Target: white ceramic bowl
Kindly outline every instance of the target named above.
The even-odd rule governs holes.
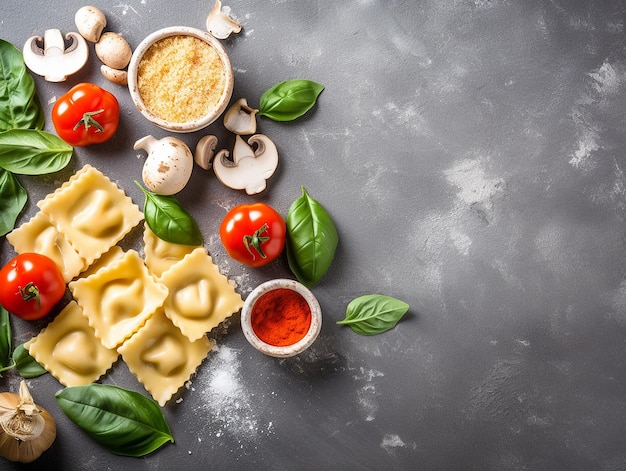
[[[128,69],[128,86],[132,100],[140,112],[150,121],[154,124],[169,131],[182,133],[193,132],[204,128],[212,123],[222,115],[229,103],[233,92],[234,78],[231,64],[228,56],[222,44],[208,32],[193,28],[181,26],[175,26],[162,29],[154,32],[144,39],[134,51]],[[204,116],[187,122],[173,122],[158,116],[146,106],[138,89],[138,66],[147,50],[155,43],[160,40],[172,36],[191,36],[203,40],[215,49],[223,65],[225,76],[225,85],[219,98],[217,106]]]
[[[317,300],[310,290],[300,283],[294,280],[288,279],[275,279],[266,282],[260,285],[252,291],[245,301],[241,315],[241,324],[244,335],[250,344],[261,352],[270,356],[284,358],[296,355],[307,349],[316,339],[320,333],[322,321],[322,316],[320,306]],[[282,288],[291,289],[302,296],[309,306],[311,313],[311,322],[308,332],[300,340],[293,344],[285,346],[277,346],[269,344],[260,339],[255,332],[252,326],[252,321],[251,317],[253,308],[259,298],[270,291]]]

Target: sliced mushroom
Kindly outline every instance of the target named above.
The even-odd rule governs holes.
[[[106,26],[107,22],[104,13],[99,8],[92,6],[84,6],[77,11],[75,15],[75,22],[78,32],[88,41],[95,43],[99,40],[102,32]]]
[[[71,32],[66,35],[66,39],[73,41],[69,47],[65,48],[65,41],[59,29],[51,29],[45,31],[43,38],[39,36],[32,36],[26,42],[23,48],[24,61],[28,68],[36,74],[44,76],[45,80],[52,82],[61,82],[66,80],[68,76],[78,72],[85,64],[89,56],[89,51],[87,43],[83,37],[77,33]]]
[[[236,134],[243,135],[250,135],[256,133],[256,119],[255,115],[260,111],[249,106],[245,98],[242,98],[229,107],[224,116],[224,126],[230,131]]]
[[[239,33],[241,30],[241,25],[229,16],[226,12],[222,10],[222,4],[220,0],[216,0],[214,7],[209,14],[207,19],[206,26],[209,33],[213,36],[219,39],[225,39],[229,37],[231,33]]]
[[[218,142],[218,138],[213,135],[206,135],[200,139],[196,146],[194,157],[194,162],[202,168],[208,170],[211,168],[212,162],[214,156],[214,152]]]
[[[124,37],[117,33],[111,32],[107,32],[102,35],[100,39],[95,45],[95,50],[96,54],[102,63],[114,69],[120,70],[125,68],[129,63],[132,56],[132,49]]]
[[[233,152],[233,160],[228,159],[229,154],[227,150],[220,151],[216,156],[213,163],[213,169],[218,179],[225,185],[233,189],[239,190],[244,189],[248,195],[259,193],[266,188],[266,182],[274,173],[278,164],[278,152],[274,143],[266,136],[262,134],[257,134],[250,137],[246,143],[240,135],[236,136]]]

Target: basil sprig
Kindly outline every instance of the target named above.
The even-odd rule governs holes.
[[[287,249],[288,263],[291,270],[300,282],[309,287],[317,283],[330,267],[335,254],[339,239],[337,231],[332,219],[323,206],[309,195],[302,186],[302,196],[292,203],[285,220],[287,228]]]
[[[109,451],[118,455],[138,457],[151,453],[168,442],[174,442],[174,438],[161,410],[156,402],[136,392],[109,385],[93,383],[85,386],[68,387],[57,392],[55,397],[60,407],[68,417],[97,442]]]
[[[0,236],[4,235],[13,229],[21,211],[25,205],[28,197],[27,192],[12,173],[0,168]]]
[[[29,352],[24,346],[24,344],[20,344],[15,349],[12,356],[13,362],[19,374],[23,378],[34,378],[47,373],[47,370],[35,360],[35,358],[31,356]]]
[[[15,367],[22,378],[33,378],[48,373],[29,353],[22,343],[12,353],[12,334],[10,324],[8,311],[0,306],[0,373],[11,369]]]
[[[303,115],[314,106],[319,95],[324,90],[324,86],[315,82],[304,79],[282,81],[276,84],[261,95],[259,107],[259,116],[265,116],[276,121],[291,121]]]
[[[0,89],[0,132],[12,129],[43,129],[44,123],[44,112],[36,93],[35,81],[28,72],[23,61],[22,53],[10,43],[0,39],[0,80],[1,84]]]
[[[355,332],[362,335],[373,335],[385,332],[393,328],[402,317],[409,310],[409,305],[402,301],[389,296],[377,294],[370,294],[361,296],[352,300],[347,306],[345,318],[337,323],[347,325]]]
[[[14,129],[0,133],[0,167],[15,174],[28,175],[39,175],[53,173],[62,169],[69,163],[74,148],[55,135],[42,131],[30,129]]]
[[[71,159],[73,148],[55,135],[42,131],[44,124],[44,112],[36,92],[35,81],[26,69],[21,52],[11,44],[0,39],[0,224],[0,236],[5,235],[13,229],[17,220],[27,201],[27,192],[12,174],[37,175],[55,172],[65,167]]]
[[[195,220],[174,197],[161,195],[146,190],[139,182],[135,181],[146,196],[144,207],[144,215],[147,225],[154,234],[161,239],[167,242],[184,245],[197,246],[204,244],[202,234]]]
[[[9,317],[9,313],[4,308],[0,306],[0,373],[14,367],[11,356],[11,350],[12,346],[11,342],[12,338]]]

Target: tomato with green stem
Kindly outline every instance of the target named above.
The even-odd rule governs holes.
[[[281,215],[272,207],[264,203],[240,204],[231,209],[227,214],[221,224],[220,231],[220,237],[227,252],[235,260],[252,267],[260,267],[269,263],[279,257],[285,247],[286,235],[286,224]]]
[[[13,258],[0,271],[0,305],[10,313],[25,320],[34,320],[44,318],[63,297],[66,291],[66,286],[62,273],[54,261],[45,255],[34,253],[22,253]]]
[[[52,108],[52,120],[58,136],[66,142],[74,146],[85,146],[105,142],[115,134],[119,123],[119,104],[115,96],[108,91],[94,84],[88,83],[79,83],[58,99]]]

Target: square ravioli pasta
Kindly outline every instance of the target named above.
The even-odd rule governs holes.
[[[145,223],[143,236],[144,246],[144,256],[146,265],[151,273],[159,278],[166,270],[179,261],[186,255],[192,252],[197,246],[192,246],[173,243],[165,241],[156,236],[149,227]]]
[[[214,345],[205,335],[192,342],[180,332],[164,314],[162,310],[158,310],[139,331],[124,343],[118,350],[129,369],[144,386],[160,406],[164,406],[169,400],[191,376],[206,357]]]
[[[166,316],[192,341],[201,337],[227,318],[241,309],[243,305],[243,300],[225,276],[221,274],[218,267],[204,248],[197,248],[165,272],[158,280],[167,287],[169,293],[163,306]]]
[[[105,347],[114,349],[139,330],[156,310],[161,307],[168,293],[167,287],[156,281],[148,271],[143,261],[135,250],[128,250],[123,256],[110,265],[102,267],[93,275],[71,282],[68,287],[82,309],[96,335]]]
[[[86,263],[69,243],[63,234],[62,235],[44,212],[40,211],[27,222],[15,229],[6,236],[7,240],[18,254],[33,252],[45,255],[52,259],[60,269],[66,283],[72,280],[86,267]]]
[[[105,348],[96,337],[81,309],[75,301],[70,301],[62,311],[35,337],[26,343],[25,347],[31,356],[64,386],[78,386],[90,384],[98,379],[108,371],[119,356],[118,351]]]
[[[59,188],[37,203],[39,207],[76,251],[89,265],[116,244],[137,225],[143,220],[143,214],[127,195],[105,175],[90,165],[86,165]]]

